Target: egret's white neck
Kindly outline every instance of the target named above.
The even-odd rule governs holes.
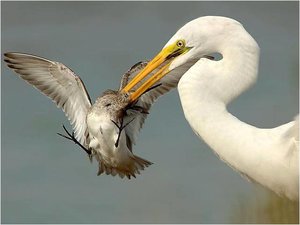
[[[204,58],[201,59],[186,72],[179,82],[179,92],[186,93],[179,96],[188,100],[186,96],[190,96],[194,103],[200,104],[197,110],[204,118],[207,116],[212,117],[212,114],[224,112],[228,103],[230,102],[254,84],[257,77],[259,58],[259,48],[255,40],[245,31],[238,35],[239,36],[232,35],[232,38],[222,39],[222,45],[215,45],[215,48],[210,51],[219,53],[224,57],[219,61],[214,61]]]
[[[210,91],[214,93],[215,100],[221,101],[226,105],[254,84],[256,81],[258,71],[259,57],[259,48],[256,42],[249,34],[245,32],[236,37],[230,38],[225,42],[224,39],[222,45],[216,46],[216,52],[220,53],[224,57],[219,61],[207,61],[207,66],[203,72],[209,70],[206,76],[212,83],[204,89],[210,89]],[[208,81],[204,81],[204,83],[208,84]],[[214,78],[207,76],[215,76]],[[201,90],[203,93],[205,90]],[[200,64],[204,63],[199,62]]]
[[[252,37],[246,31],[243,35],[236,38],[229,38],[227,42],[223,40],[223,45],[217,47],[216,51],[223,55],[223,59],[219,61],[213,61],[206,59],[201,59],[188,70],[181,79],[178,86],[179,93],[183,109],[185,116],[195,133],[200,137],[228,164],[242,173],[247,175],[262,184],[267,186],[277,192],[281,192],[285,183],[289,176],[293,176],[290,180],[296,180],[293,173],[286,171],[287,166],[283,164],[285,151],[275,151],[280,148],[281,143],[274,143],[274,140],[280,140],[279,135],[282,133],[277,131],[284,128],[271,129],[260,129],[252,126],[241,121],[228,112],[226,108],[227,104],[251,86],[256,81],[259,56],[259,50],[258,46]],[[282,166],[276,176],[270,176],[273,172],[274,166]],[[283,149],[289,149],[288,145],[283,147]],[[275,159],[269,160],[271,156]],[[295,189],[291,193],[295,194]]]
[[[201,59],[186,72],[180,81],[178,87],[183,109],[187,118],[191,117],[190,119],[192,128],[196,123],[198,127],[193,129],[200,133],[202,138],[206,139],[206,132],[210,137],[213,132],[213,140],[223,137],[229,131],[233,133],[238,131],[237,129],[244,129],[250,132],[249,129],[253,127],[240,121],[228,112],[226,108],[227,104],[247,89],[256,81],[259,56],[259,47],[253,38],[245,31],[244,35],[236,38],[228,38],[226,42],[222,41],[223,45],[217,45],[214,51],[219,53],[224,57],[219,61],[213,61],[205,58]]]

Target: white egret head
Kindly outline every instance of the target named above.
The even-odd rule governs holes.
[[[192,60],[198,59],[206,55],[218,52],[221,47],[222,49],[225,38],[227,43],[232,38],[238,38],[239,31],[243,27],[240,23],[232,19],[223,17],[216,17],[208,16],[206,17],[201,17],[191,21],[178,30],[172,38],[168,41],[164,47],[132,81],[123,89],[124,92],[128,92],[139,82],[155,69],[165,63],[163,67],[149,79],[138,89],[130,96],[133,102],[146,91],[150,87],[171,71]]]
[[[206,55],[214,53],[218,53],[220,49],[224,47],[223,44],[228,43],[229,39],[233,38],[237,38],[239,31],[243,28],[241,24],[235,20],[229,18],[223,17],[207,16],[195,19],[191,21],[186,24],[176,32],[172,38],[168,41],[164,47],[165,48],[175,43],[179,40],[183,40],[186,46],[189,50],[186,54],[182,54],[176,57],[170,65],[169,69],[172,70],[193,59],[198,59]]]

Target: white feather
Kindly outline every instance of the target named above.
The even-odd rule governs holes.
[[[197,57],[214,53],[220,53],[223,58],[218,61],[214,61],[202,58],[189,69],[186,73],[182,73],[178,88],[183,110],[186,118],[195,133],[207,143],[222,160],[242,174],[247,176],[277,193],[298,201],[299,193],[299,119],[272,129],[261,129],[245,123],[236,118],[227,111],[227,104],[253,85],[257,78],[259,55],[259,48],[256,42],[240,23],[230,18],[208,16],[210,17],[201,17],[186,24],[173,36],[167,44],[171,44],[180,39],[184,39],[187,46],[192,48],[189,52],[175,59],[169,67],[175,71],[182,65]]]

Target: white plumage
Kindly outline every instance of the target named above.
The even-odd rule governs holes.
[[[187,46],[192,46],[193,50],[182,56],[187,60],[195,54],[202,55],[217,52],[223,56],[222,60],[215,61],[203,58],[196,63],[184,74],[179,83],[178,89],[183,110],[186,118],[196,134],[204,140],[219,156],[223,160],[238,171],[279,194],[295,200],[299,197],[299,154],[298,119],[294,121],[272,129],[263,129],[244,123],[229,113],[226,108],[227,104],[247,89],[256,81],[259,58],[259,47],[255,41],[239,22],[223,17],[204,17],[192,21],[187,24],[176,33],[171,40],[185,39]],[[172,68],[176,70],[176,58]]]
[[[227,105],[256,82],[259,62],[259,54],[260,50],[258,44],[239,22],[226,17],[209,16],[196,19],[188,23],[178,30],[174,36],[169,40],[163,49],[148,65],[158,60],[170,62],[169,67],[159,74],[166,83],[175,74],[179,80],[178,89],[183,110],[186,118],[194,132],[208,144],[218,156],[230,166],[244,175],[279,194],[298,201],[299,175],[299,119],[272,129],[263,129],[244,123],[227,111]],[[217,61],[203,56],[218,53],[222,55],[222,59]],[[179,72],[178,68],[193,62],[186,72]],[[146,81],[145,86],[150,85],[150,81]]]

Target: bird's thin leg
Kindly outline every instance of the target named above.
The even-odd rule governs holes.
[[[123,119],[122,117],[120,127],[115,121],[111,120],[119,130],[117,139],[115,143],[115,147],[117,148],[119,144],[119,141],[121,133],[123,128],[122,127],[123,123]]]
[[[122,130],[132,122],[135,118],[134,118],[128,122],[123,126],[123,117],[121,120],[121,125],[119,126],[115,121],[111,120],[114,124],[119,130],[117,139],[115,143],[115,147],[117,148],[119,144],[119,141]]]
[[[76,144],[80,146],[89,156],[90,157],[92,153],[91,150],[86,148],[75,138],[74,133],[73,131],[71,135],[70,132],[66,129],[64,125],[63,124],[63,128],[65,132],[66,132],[68,136],[58,133],[56,133],[60,136],[72,141]]]
[[[122,128],[123,129],[131,123],[135,118],[133,118],[133,119],[126,123]]]

